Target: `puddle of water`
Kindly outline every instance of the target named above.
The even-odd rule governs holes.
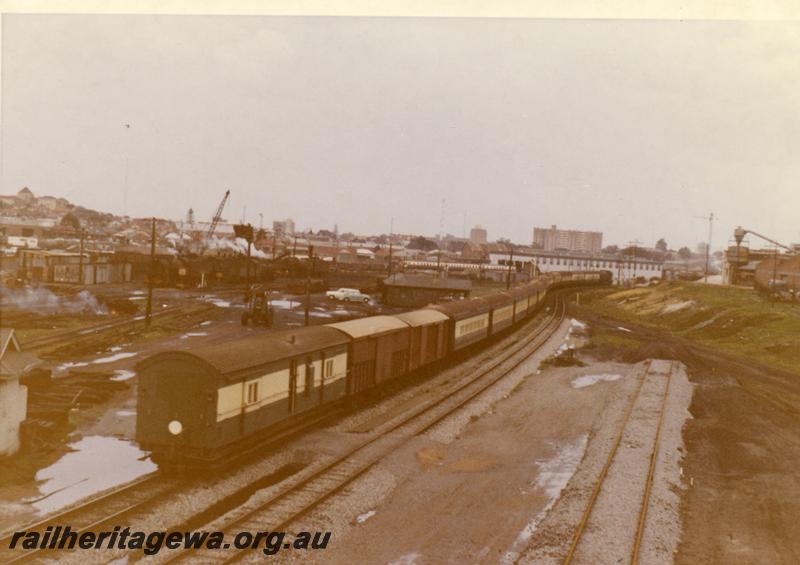
[[[630,333],[632,333],[632,331],[624,327],[618,326],[620,327],[617,327],[618,330]]]
[[[125,381],[132,378],[137,375],[134,371],[121,369],[114,371],[114,375],[109,380],[116,381]]]
[[[45,496],[30,504],[40,512],[52,512],[97,492],[119,485],[156,470],[157,466],[132,442],[104,436],[88,436],[68,445],[75,451],[66,454],[50,466],[38,471],[35,478],[40,481],[39,490]]]
[[[231,303],[229,301],[223,300],[214,296],[207,296],[203,297],[204,302],[208,302],[218,307],[225,308],[231,307]]]
[[[213,323],[210,321],[205,321],[198,324],[201,326],[207,326]]]
[[[376,510],[371,510],[367,512],[360,515],[356,517],[356,522],[360,524],[365,522],[370,518],[376,514]]]
[[[186,332],[188,333],[182,335],[179,339],[187,339],[191,337],[195,337],[206,336],[209,334],[206,332]]]
[[[571,383],[572,387],[576,389],[587,387],[595,384],[601,381],[616,381],[623,376],[619,374],[600,374],[596,375],[587,375],[576,378]]]
[[[102,364],[109,363],[139,355],[135,352],[119,352],[109,356],[96,359],[91,362],[93,364]]]
[[[586,329],[588,325],[576,319],[571,319],[570,324],[571,327],[577,329]]]
[[[84,367],[89,365],[89,362],[66,362],[54,367],[52,371],[54,375],[58,375],[69,370],[69,369],[77,367]]]
[[[126,410],[122,409],[124,410],[118,410],[114,413],[119,416],[126,417],[134,416],[136,415],[136,411],[130,410]]]
[[[416,552],[412,552],[402,556],[398,559],[389,563],[389,565],[417,565],[418,561],[422,556],[421,554]]]
[[[270,300],[270,305],[274,307],[285,309],[291,309],[296,307],[300,305],[300,302],[289,300],[282,300]]]
[[[553,506],[570,479],[574,474],[582,459],[588,443],[588,434],[583,434],[574,442],[563,446],[558,452],[554,458],[546,461],[537,461],[539,473],[534,486],[544,491],[549,500],[546,505],[523,529],[517,537],[511,548],[501,559],[502,565],[510,565],[517,562],[522,552],[527,546],[538,525]]]

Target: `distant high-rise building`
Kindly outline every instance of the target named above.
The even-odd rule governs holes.
[[[470,230],[470,241],[473,243],[482,244],[487,243],[487,230],[479,225],[477,225]]]
[[[571,230],[559,230],[554,224],[549,228],[534,228],[533,235],[533,246],[548,251],[559,250],[578,251],[592,253],[597,253],[601,251],[602,247],[602,233],[598,232]]]
[[[289,236],[293,236],[295,232],[295,225],[292,219],[287,219],[282,221],[273,221],[273,231],[277,237]]]

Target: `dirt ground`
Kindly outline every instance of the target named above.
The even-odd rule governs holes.
[[[700,347],[668,334],[626,324],[638,345],[613,351],[599,351],[595,353],[633,361],[647,357],[676,358],[686,364],[695,389],[690,411],[693,417],[683,430],[687,453],[683,460],[684,474],[693,484],[682,500],[681,510],[683,534],[675,559],[676,564],[717,563],[754,564],[800,563],[800,484],[798,470],[800,463],[800,375],[766,367]],[[582,313],[594,328],[617,328],[618,322]]]

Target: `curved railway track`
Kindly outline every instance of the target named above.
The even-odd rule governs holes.
[[[288,486],[253,509],[227,520],[223,517],[200,529],[207,531],[226,531],[226,542],[230,543],[230,532],[285,531],[290,525],[348,486],[399,447],[414,437],[424,433],[451,416],[507,376],[524,362],[555,333],[565,316],[566,302],[559,293],[550,319],[538,327],[522,344],[481,370],[477,374],[459,382],[455,387],[437,399],[424,404],[410,413],[399,416],[389,422],[372,437],[362,442],[297,482]],[[251,551],[200,550],[176,551],[160,561],[171,563],[181,561],[197,563],[233,563],[252,553]]]
[[[594,557],[587,561],[585,555],[583,559],[578,558],[587,528],[591,521],[610,469],[617,459],[619,448],[631,428],[632,415],[640,408],[643,396],[642,392],[647,388],[649,393],[661,389],[663,382],[663,391],[660,396],[658,416],[649,456],[648,470],[644,481],[638,515],[632,538],[629,564],[634,565],[639,563],[643,537],[646,529],[647,516],[660,443],[661,434],[674,364],[669,361],[667,370],[658,372],[654,370],[654,363],[651,359],[647,364],[643,375],[625,415],[621,426],[614,440],[612,447],[590,494],[589,499],[574,533],[567,553],[563,560],[563,565],[570,565],[573,561],[590,562]],[[641,419],[641,413],[636,416]],[[636,488],[635,484],[630,488]]]

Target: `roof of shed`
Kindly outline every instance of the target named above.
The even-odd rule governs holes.
[[[405,322],[410,326],[415,327],[442,322],[449,320],[449,317],[440,311],[432,309],[423,309],[414,311],[408,312],[395,315],[395,317]]]
[[[378,315],[347,321],[327,324],[327,327],[336,329],[356,339],[371,335],[377,335],[396,330],[408,328],[407,324],[395,317],[382,315]]]
[[[383,280],[383,284],[390,287],[433,288],[433,289],[463,291],[469,291],[472,287],[471,281],[466,279],[446,278],[432,277],[429,275],[396,274]]]

